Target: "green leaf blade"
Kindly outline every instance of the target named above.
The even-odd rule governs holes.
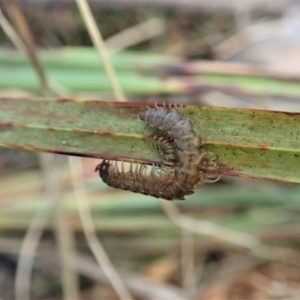
[[[147,109],[146,104],[97,101],[88,101],[69,99],[34,99],[28,98],[18,99],[0,98],[0,146],[73,155],[150,163],[156,163],[161,161],[161,155],[152,146],[151,134],[161,134],[152,130],[143,122],[139,118],[139,114]],[[283,112],[239,109],[187,106],[178,109],[184,116],[192,121],[196,130],[205,142],[204,149],[218,153],[220,166],[220,172],[225,175],[264,178],[293,182],[300,182],[300,114]]]

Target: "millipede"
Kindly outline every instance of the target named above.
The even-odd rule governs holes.
[[[206,152],[201,149],[203,144],[199,135],[194,131],[193,126],[190,120],[182,118],[176,109],[167,109],[166,104],[159,108],[156,103],[155,108],[150,108],[139,116],[141,120],[154,129],[159,129],[165,136],[153,136],[157,143],[155,147],[165,155],[160,165],[149,165],[132,162],[131,161],[129,171],[125,171],[123,161],[119,167],[117,161],[109,160],[103,160],[96,168],[103,181],[109,186],[168,200],[184,200],[186,195],[193,194],[195,189],[206,183],[216,182],[219,178],[219,174],[212,174],[208,172],[218,172],[217,155],[212,152]]]
[[[205,183],[215,182],[219,179],[220,175],[209,175],[208,171],[218,171],[218,165],[216,161],[218,157],[214,152],[206,152],[201,149],[203,143],[200,136],[194,131],[192,121],[183,118],[176,109],[168,110],[165,104],[161,107],[158,107],[156,103],[154,108],[148,108],[148,110],[140,114],[140,119],[153,128],[161,130],[165,134],[172,140],[173,140],[177,151],[177,163],[175,167],[175,180],[181,189],[188,192],[193,191],[195,187]]]
[[[99,164],[96,167],[95,171],[98,171],[100,176],[105,183],[109,186],[147,195],[168,200],[184,200],[184,196],[188,193],[183,193],[182,189],[174,182],[175,172],[174,165],[176,161],[175,151],[172,143],[168,138],[155,136],[154,138],[157,142],[157,148],[164,153],[163,165],[153,165],[149,166],[145,164],[140,164],[132,162],[130,164],[129,171],[125,171],[124,162],[121,162],[120,168],[117,161],[109,160],[104,160]],[[150,171],[146,172],[150,167]]]
[[[112,187],[119,188],[125,190],[129,190],[133,192],[151,196],[168,200],[184,200],[185,192],[178,186],[174,180],[174,169],[166,170],[154,165],[151,166],[151,174],[149,175],[144,174],[145,165],[132,162],[130,165],[130,170],[126,172],[119,168],[116,161],[103,160],[96,168],[96,171],[99,171],[99,175],[106,184]],[[123,162],[121,162],[121,167],[122,169]]]
[[[174,167],[177,161],[176,153],[174,147],[174,146],[170,138],[161,136],[160,137],[156,136],[153,137],[153,138],[156,142],[156,150],[160,151],[164,154],[164,158],[163,159],[162,164],[170,167]]]

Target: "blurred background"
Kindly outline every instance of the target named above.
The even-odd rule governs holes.
[[[107,187],[93,170],[100,160],[76,158],[11,149],[0,148],[0,299],[205,299],[300,299],[300,264],[300,187],[295,184],[254,179],[223,177],[218,183],[205,186],[176,206],[166,201]],[[300,79],[300,1],[284,0],[244,1],[166,0],[97,0],[88,2],[103,38],[117,77],[128,101],[177,103],[290,111],[299,112],[299,98],[284,91],[278,92],[275,85],[252,91],[251,80],[257,84],[262,76],[277,76],[289,83]],[[82,14],[75,1],[41,0],[14,1],[0,1],[0,97],[43,96],[106,100],[115,100],[106,71],[91,38]],[[230,81],[225,75],[253,74],[253,79],[241,84],[238,77]],[[41,88],[41,80],[37,74],[40,67],[46,75],[49,84]],[[28,43],[28,33],[32,40]]]

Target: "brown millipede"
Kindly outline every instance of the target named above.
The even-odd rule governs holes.
[[[124,162],[121,162],[121,166],[119,167],[117,162],[115,161],[104,160],[97,166],[95,171],[98,171],[101,178],[109,186],[147,195],[168,200],[184,200],[184,196],[188,194],[192,194],[193,192],[188,193],[183,191],[174,180],[175,174],[174,166],[176,162],[176,153],[173,144],[169,138],[153,136],[157,143],[157,149],[161,151],[164,155],[163,163],[162,166],[158,165],[153,165],[149,166],[145,164],[140,164],[132,162],[131,161],[129,171],[124,171]]]
[[[152,138],[157,142],[155,146],[156,149],[161,151],[164,155],[164,158],[162,162],[164,166],[165,165],[170,167],[174,167],[176,162],[177,162],[176,152],[174,148],[174,146],[172,142],[169,138],[160,136],[161,137],[155,136]]]
[[[168,110],[166,105],[159,107],[155,103],[155,108],[148,108],[148,110],[140,115],[140,119],[153,128],[159,129],[170,137],[170,139],[174,141],[177,151],[177,163],[175,169],[175,180],[180,188],[185,191],[189,192],[193,191],[195,187],[202,183],[218,181],[219,175],[212,178],[204,172],[210,170],[218,171],[218,166],[215,162],[217,155],[211,152],[206,152],[201,149],[202,141],[199,135],[194,131],[192,122],[187,119],[183,119],[179,112],[175,109]],[[209,155],[213,156],[209,161],[208,157]]]
[[[152,164],[150,174],[145,174],[145,169],[147,165],[140,164],[132,162],[130,165],[130,170],[126,172],[124,171],[123,162],[121,162],[121,170],[116,161],[103,160],[96,168],[96,171],[99,171],[99,175],[106,184],[112,187],[119,188],[125,190],[129,190],[133,192],[151,196],[168,200],[184,200],[184,197],[187,193],[183,191],[176,183],[174,180],[174,168],[161,168]],[[194,192],[191,192],[187,194],[191,194]]]
[[[194,193],[194,189],[206,183],[216,182],[220,176],[216,174],[207,173],[218,171],[218,164],[216,163],[217,155],[212,152],[206,152],[201,149],[202,141],[199,135],[194,131],[192,122],[187,119],[183,119],[176,109],[170,111],[164,106],[159,108],[156,104],[154,109],[148,108],[148,110],[140,115],[140,119],[144,121],[153,128],[161,130],[166,136],[153,136],[157,143],[156,148],[165,154],[161,165],[148,165],[131,162],[129,171],[124,171],[124,161],[119,168],[117,161],[103,160],[96,168],[103,181],[109,186],[168,200],[184,200],[184,195],[189,195]]]

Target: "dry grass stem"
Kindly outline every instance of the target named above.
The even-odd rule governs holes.
[[[115,35],[109,38],[105,41],[107,47],[110,48],[115,52],[123,50],[131,46],[135,45],[144,41],[160,35],[165,32],[165,26],[164,22],[160,19],[156,18],[153,18],[139,24],[126,29]]]
[[[123,274],[124,281],[136,295],[140,296],[143,299],[167,300],[174,299],[188,299],[182,292],[178,287],[168,284],[159,284],[146,279],[139,275],[134,274],[130,273]],[[76,270],[84,275],[99,281],[102,282],[107,282],[107,279],[102,269],[90,260],[80,256],[74,262],[74,267]]]
[[[86,0],[76,0],[78,7],[86,25],[88,31],[95,47],[96,47],[101,58],[105,69],[110,81],[117,100],[118,101],[126,101],[126,98],[121,87],[114,69],[110,61],[101,33],[98,29],[95,21],[89,6]]]
[[[0,25],[2,28],[7,37],[9,38],[20,52],[26,53],[26,49],[24,44],[22,40],[18,35],[13,27],[9,22],[2,12],[1,7],[0,10]]]
[[[52,185],[47,194],[49,198],[56,202],[55,205],[56,234],[58,241],[58,247],[61,260],[61,272],[63,284],[64,299],[78,299],[78,286],[77,275],[69,268],[70,262],[70,254],[75,255],[74,245],[72,241],[73,237],[72,233],[66,221],[67,217],[62,207],[59,197],[59,190],[60,184],[58,180],[60,169],[56,167],[54,171],[56,179],[46,178],[47,183],[50,181]],[[17,268],[17,273],[15,285],[16,295],[17,299],[29,299],[30,295],[30,277],[34,255],[42,233],[52,210],[42,208],[36,214],[29,228],[22,247],[21,246],[20,262]],[[12,39],[13,43],[17,42],[16,47],[23,52],[27,53],[28,59],[38,76],[43,91],[46,92],[48,89],[48,84],[43,67],[37,55],[32,35],[25,18],[17,3],[13,1],[7,2],[7,6],[16,27],[24,42],[20,45],[18,35],[15,31],[13,37],[18,37],[17,39]],[[47,155],[40,155],[44,173],[46,175],[52,171],[52,161],[49,163]],[[30,256],[31,259],[27,259],[28,253],[32,253]],[[24,250],[24,256],[22,254]]]
[[[52,187],[50,190],[48,197],[51,199],[54,212],[54,223],[60,264],[59,264],[61,275],[64,299],[68,300],[79,299],[79,286],[77,274],[71,268],[73,258],[76,254],[73,233],[69,225],[68,219],[69,214],[66,212],[61,194],[61,180],[60,176],[63,164],[64,158],[63,156],[57,156],[57,163],[55,167],[55,178],[51,179],[48,175],[53,168],[53,155],[49,155],[42,154],[40,158],[43,171],[46,182],[52,181]]]
[[[45,72],[43,66],[40,62],[36,53],[34,44],[28,48],[27,43],[24,43],[14,28],[5,17],[0,7],[0,25],[6,35],[11,41],[20,53],[28,54],[27,55],[29,62],[32,66],[36,73],[40,81],[43,92],[45,95],[49,90],[50,86],[51,91],[60,96],[68,97],[70,94],[68,90],[60,84],[56,82],[49,81],[45,75]],[[34,39],[33,38],[29,38],[29,41]],[[27,34],[27,35],[31,36],[31,33]],[[34,59],[30,59],[31,55]],[[28,31],[30,29],[27,27]],[[30,57],[29,55],[30,52]]]
[[[188,230],[182,228],[181,233],[181,259],[182,281],[182,285],[184,289],[189,289],[190,287],[194,285],[196,276],[195,275],[195,260],[194,237],[194,233]]]
[[[49,174],[45,191],[42,197],[45,202],[36,213],[31,222],[26,232],[26,234],[22,242],[20,249],[15,282],[15,294],[17,300],[30,300],[30,291],[32,266],[37,248],[44,230],[53,212],[53,207],[56,203],[48,201],[59,196],[53,194],[58,192],[57,185],[59,185],[59,179],[60,169],[56,162],[54,162]],[[66,295],[65,299],[70,299],[74,300],[79,299],[77,288],[78,287],[77,278],[74,273],[69,267],[72,262],[69,258],[75,256],[71,256],[73,249],[72,245],[70,246],[68,235],[61,231],[64,226],[61,221],[57,222],[60,239],[66,239],[63,243],[68,245],[60,251],[62,257],[61,261],[63,264],[67,264],[63,270],[63,283],[64,291]]]
[[[69,157],[69,166],[70,166],[74,195],[77,201],[78,208],[80,219],[82,224],[85,237],[92,252],[98,263],[102,268],[104,273],[120,298],[124,300],[131,300],[133,299],[130,294],[125,285],[112,264],[106,252],[97,237],[95,228],[93,224],[91,213],[88,204],[88,198],[86,192],[85,187],[81,180],[77,180],[79,174],[83,174],[83,170],[82,163],[81,159],[73,157]]]
[[[8,7],[8,11],[10,15],[16,29],[25,44],[25,48],[28,58],[37,74],[41,85],[44,90],[48,89],[47,81],[43,66],[40,62],[36,54],[34,40],[26,20],[18,4],[13,0],[5,0],[6,6]]]
[[[223,227],[208,221],[196,220],[190,217],[184,215],[180,213],[179,209],[171,202],[162,200],[161,202],[163,209],[166,214],[173,222],[177,226],[184,229],[188,230],[197,234],[210,237],[233,245],[251,250],[254,250],[261,247],[260,241],[255,237],[245,233],[239,232],[232,230],[223,228]]]
[[[37,247],[45,227],[50,217],[53,212],[53,204],[48,200],[51,194],[51,190],[55,187],[59,172],[57,164],[57,161],[53,160],[53,167],[48,174],[48,178],[43,196],[41,197],[44,201],[44,205],[36,212],[27,230],[24,238],[21,245],[20,249],[19,256],[16,273],[15,286],[15,296],[17,300],[30,300],[30,289],[31,275],[32,267]],[[57,160],[57,156],[53,158]]]
[[[57,244],[60,263],[60,270],[62,282],[63,290],[63,298],[66,300],[75,300],[80,299],[79,294],[79,284],[77,274],[71,269],[72,261],[76,254],[75,246],[74,237],[73,233],[70,227],[69,217],[69,213],[67,211],[60,191],[61,187],[60,180],[61,168],[57,167],[56,181],[51,190],[51,194],[49,195],[53,202],[54,208],[54,217],[55,235]],[[47,168],[51,168],[50,164]]]
[[[21,245],[19,255],[16,273],[15,284],[15,296],[17,300],[30,300],[30,293],[31,277],[32,267],[36,251],[43,232],[53,211],[50,203],[45,203],[45,205],[40,207],[40,208],[36,213],[31,221]],[[47,186],[46,189],[45,194],[48,194],[50,187]],[[47,196],[44,197],[47,198]]]

